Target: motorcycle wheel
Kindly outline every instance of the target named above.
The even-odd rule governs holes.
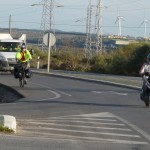
[[[149,107],[149,102],[147,102],[145,103],[146,107]]]
[[[145,100],[144,103],[145,101],[145,106],[148,107],[149,107],[150,101],[150,93],[149,89],[146,89],[146,95],[147,95]]]
[[[149,107],[150,102],[149,99],[149,95],[148,98],[143,102],[145,102],[145,106],[148,107]]]

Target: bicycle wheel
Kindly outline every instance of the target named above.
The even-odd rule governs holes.
[[[19,78],[19,81],[20,87],[24,87],[24,80],[21,76],[21,78]]]

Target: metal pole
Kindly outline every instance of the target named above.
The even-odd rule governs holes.
[[[47,72],[51,71],[50,70],[50,58],[51,52],[50,54],[51,48],[51,33],[49,33],[48,40],[49,41],[48,44],[49,42],[48,47],[48,60],[47,64],[48,62],[47,67]]]
[[[37,69],[39,69],[39,64],[40,56],[38,56],[37,59]]]
[[[9,17],[9,33],[11,36],[11,14]]]

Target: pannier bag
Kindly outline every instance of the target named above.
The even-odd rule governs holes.
[[[26,69],[28,70],[25,70],[25,74],[26,78],[31,78],[32,73],[30,69]]]
[[[19,71],[17,71],[14,73],[14,76],[17,80],[19,77]]]

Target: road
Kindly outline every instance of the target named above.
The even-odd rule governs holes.
[[[112,150],[116,149],[120,150],[149,150],[150,146],[150,118],[149,120],[150,110],[144,106],[144,103],[139,98],[139,91],[137,90],[130,89],[96,83],[75,80],[64,78],[60,78],[52,76],[47,76],[35,75],[30,79],[28,80],[28,84],[23,88],[18,87],[18,80],[14,79],[12,75],[4,74],[0,78],[0,82],[5,84],[15,89],[25,97],[12,103],[6,103],[0,104],[0,114],[11,115],[16,117],[17,123],[17,133],[15,134],[8,135],[1,133],[0,140],[0,149],[7,150],[26,150],[24,149],[32,150],[76,150]]]

